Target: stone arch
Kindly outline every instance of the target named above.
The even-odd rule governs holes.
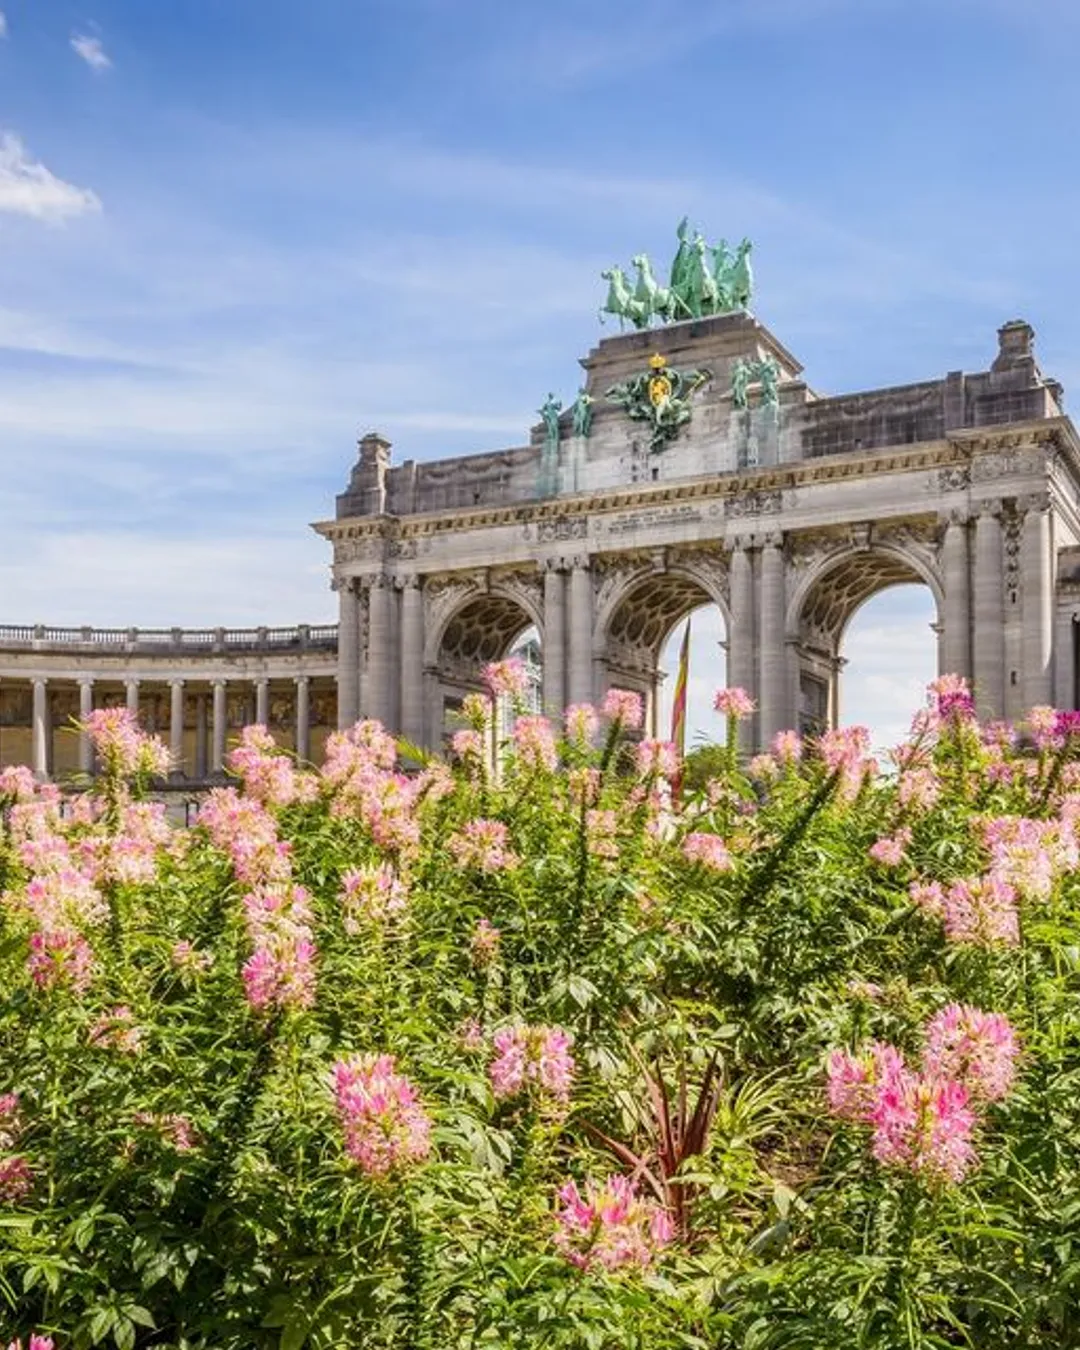
[[[944,594],[941,578],[928,548],[876,542],[864,548],[842,546],[814,561],[792,592],[787,614],[786,638],[795,653],[793,698],[801,731],[818,732],[835,723],[838,705],[838,681],[842,663],[840,654],[844,635],[853,616],[869,599],[890,587],[909,584],[925,585],[932,594],[940,623]]]
[[[682,563],[664,568],[639,566],[618,576],[599,597],[595,633],[604,673],[604,684],[633,689],[642,694],[649,710],[648,722],[654,722],[660,672],[659,662],[665,642],[680,619],[704,605],[714,604],[721,611],[725,632],[730,631],[729,608],[724,586],[725,575],[721,569]]]
[[[433,599],[445,609],[433,621],[425,654],[427,693],[425,703],[433,719],[426,730],[430,745],[444,745],[455,724],[454,716],[466,694],[483,689],[481,673],[486,663],[506,658],[516,638],[532,627],[543,633],[537,606],[524,588],[455,583]],[[539,706],[539,670],[537,666],[535,698]]]

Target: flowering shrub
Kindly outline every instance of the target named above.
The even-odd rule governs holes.
[[[625,689],[567,710],[561,727],[529,712],[516,720],[490,761],[507,707],[523,713],[524,671],[512,661],[487,668],[487,692],[466,698],[452,769],[435,758],[403,773],[392,738],[370,720],[331,736],[320,773],[299,767],[262,728],[248,729],[228,760],[236,785],[209,793],[191,830],[173,831],[143,791],[169,765],[163,747],[123,713],[95,714],[90,729],[104,776],[69,802],[19,768],[0,776],[0,1343],[21,1348],[223,1350],[520,1346],[705,1350],[1074,1346],[1080,1291],[1080,726],[1075,715],[1038,708],[1023,726],[981,725],[964,681],[936,680],[907,742],[877,763],[861,727],[806,740],[785,731],[750,765],[738,761],[738,728],[754,711],[743,690],[720,691],[729,741],[690,775],[668,741],[628,743],[643,727],[641,698]]]

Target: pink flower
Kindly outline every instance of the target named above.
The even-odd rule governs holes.
[[[1054,708],[1046,705],[1038,705],[1030,709],[1025,723],[1037,747],[1042,750],[1054,747],[1058,725],[1058,714]]]
[[[985,1013],[971,1006],[953,1003],[946,1006],[933,1017],[927,1025],[924,1069],[929,1076],[955,1079],[964,1085],[973,1098],[988,1101],[998,1101],[1008,1095],[1014,1080],[1018,1045],[1015,1033],[1007,1018],[999,1014]]]
[[[485,757],[484,739],[482,733],[472,728],[464,728],[453,733],[450,744],[452,753],[458,758],[466,762],[483,761]]]
[[[772,751],[778,760],[786,764],[795,763],[801,759],[803,751],[803,742],[798,733],[792,730],[784,730],[776,733],[771,744]]]
[[[32,1334],[29,1341],[29,1350],[54,1350],[54,1343],[52,1338],[43,1336],[36,1334]],[[22,1343],[20,1338],[9,1343],[7,1350],[22,1350]]]
[[[0,1202],[16,1204],[25,1199],[33,1189],[33,1174],[29,1162],[23,1157],[16,1155],[0,1159]]]
[[[354,934],[360,931],[359,920],[380,925],[408,911],[409,887],[388,862],[349,870],[343,874],[341,900],[346,914],[345,923],[347,931]]]
[[[1003,816],[983,822],[983,836],[991,857],[990,871],[995,877],[1011,886],[1024,898],[1041,901],[1049,899],[1058,878],[1074,870],[1080,860],[1075,833],[1071,822],[1039,820],[1018,816]]]
[[[590,806],[595,804],[599,798],[602,783],[600,771],[593,767],[571,769],[566,775],[567,787],[571,801],[578,806]]]
[[[999,943],[1010,946],[1019,944],[1019,921],[1014,888],[991,874],[985,877],[955,881],[942,896],[942,916],[946,936],[956,943],[989,946]]]
[[[717,691],[714,698],[714,710],[738,721],[745,721],[752,716],[757,705],[746,690],[740,687],[727,687]]]
[[[968,1104],[968,1093],[962,1084],[946,1078],[927,1077],[902,1070],[883,1083],[871,1115],[874,1128],[873,1151],[875,1158],[884,1165],[903,1168],[936,1183],[962,1181],[977,1159],[971,1137],[977,1119]]]
[[[0,771],[0,798],[13,802],[32,802],[37,794],[38,786],[31,768],[21,765],[12,765]]]
[[[634,731],[640,729],[643,723],[643,703],[640,695],[632,691],[615,688],[610,688],[605,696],[601,706],[603,716],[626,731]]]
[[[13,1149],[23,1129],[19,1094],[13,1092],[0,1096],[0,1151],[9,1151]]]
[[[473,962],[477,968],[484,969],[493,963],[498,957],[501,941],[500,931],[486,918],[480,918],[474,929],[470,944]]]
[[[586,748],[592,744],[598,729],[599,721],[595,708],[589,702],[567,706],[564,713],[564,727],[567,740],[579,747]]]
[[[517,1026],[500,1029],[492,1039],[495,1055],[489,1068],[489,1075],[496,1098],[507,1098],[518,1095],[528,1084],[533,1083],[543,1092],[562,1104],[569,1100],[575,1066],[570,1050],[571,1038],[561,1027],[536,1026]]]
[[[620,856],[618,843],[619,815],[615,810],[603,809],[589,809],[586,813],[585,823],[587,852],[593,857],[608,862],[615,862]]]
[[[547,718],[539,715],[519,716],[514,725],[511,736],[518,764],[527,770],[553,772],[557,766],[558,757],[554,732]]]
[[[74,992],[81,994],[90,986],[94,972],[94,959],[92,949],[79,933],[70,929],[37,930],[30,936],[30,951],[27,966],[34,983],[40,988],[47,990],[69,985]]]
[[[124,1054],[137,1054],[141,1050],[144,1037],[144,1031],[135,1024],[134,1015],[128,1005],[118,1005],[100,1015],[88,1030],[88,1042],[97,1048],[111,1049]]]
[[[856,726],[832,730],[822,735],[818,742],[818,750],[828,770],[838,775],[838,795],[840,799],[849,801],[855,798],[865,782],[877,773],[877,762],[867,756],[870,746],[870,732],[866,727]]]
[[[872,860],[884,866],[898,866],[904,859],[906,846],[911,841],[912,831],[905,827],[898,830],[894,836],[879,838],[869,849],[869,855]]]
[[[416,1088],[398,1072],[392,1055],[367,1055],[337,1062],[333,1070],[333,1086],[337,1110],[344,1134],[345,1150],[368,1176],[381,1178],[398,1169],[423,1161],[429,1155],[431,1122],[419,1099]]]
[[[841,1119],[864,1123],[870,1121],[877,1100],[883,1086],[904,1071],[903,1058],[893,1046],[874,1042],[856,1056],[842,1050],[832,1050],[827,1061],[827,1092],[830,1111]]]
[[[931,809],[937,801],[941,792],[941,785],[934,768],[927,766],[908,767],[899,777],[897,788],[898,801],[903,806],[914,806],[923,811]]]
[[[602,1183],[586,1182],[584,1196],[573,1181],[567,1182],[557,1193],[562,1206],[556,1217],[555,1247],[570,1263],[584,1271],[595,1266],[608,1272],[629,1265],[644,1269],[650,1265],[661,1248],[671,1242],[675,1226],[666,1210],[637,1196],[633,1183],[625,1177],[616,1174]]]
[[[246,795],[271,807],[281,807],[289,804],[306,794],[305,783],[315,781],[298,772],[289,758],[279,752],[276,742],[266,727],[260,724],[253,724],[242,729],[238,745],[227,756],[227,767],[242,780]]]
[[[168,1146],[178,1152],[191,1152],[196,1146],[198,1141],[196,1133],[189,1118],[183,1115],[174,1113],[160,1113],[141,1111],[133,1114],[134,1123],[153,1132]]]
[[[516,656],[502,661],[491,662],[483,668],[482,677],[493,698],[506,697],[513,699],[520,699],[527,693],[529,686],[529,675],[524,661]]]
[[[310,923],[309,896],[303,887],[277,883],[257,888],[245,896],[243,901],[246,923],[253,950],[241,973],[247,999],[252,1009],[261,1014],[278,1009],[305,1009],[314,1006],[316,977],[315,967],[316,951]]]
[[[447,842],[447,847],[460,867],[474,869],[488,873],[514,869],[521,860],[508,846],[508,831],[506,825],[498,821],[479,818],[465,823],[460,831],[452,835]]]
[[[457,1035],[461,1048],[467,1052],[475,1052],[483,1048],[484,1044],[483,1030],[479,1021],[475,1018],[466,1018],[457,1029]]]
[[[172,766],[168,750],[158,738],[145,735],[139,728],[136,716],[124,706],[92,710],[83,724],[107,775],[123,779],[141,775],[152,777],[164,777]]]
[[[931,682],[928,689],[932,717],[939,723],[956,722],[973,722],[975,718],[975,706],[968,681],[959,675],[947,674]]]
[[[726,845],[720,837],[706,832],[696,832],[687,835],[682,844],[682,852],[688,860],[712,871],[723,872],[731,870],[733,866],[733,861]]]
[[[670,779],[677,777],[679,770],[679,755],[673,742],[647,738],[639,742],[635,749],[636,770],[640,777],[659,777]]]
[[[776,760],[771,754],[761,753],[752,757],[747,766],[747,773],[750,778],[763,781],[767,781],[776,777],[779,772],[779,766]]]

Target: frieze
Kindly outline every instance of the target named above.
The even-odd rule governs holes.
[[[783,506],[783,493],[778,490],[749,491],[730,498],[725,502],[725,514],[731,518],[744,518],[750,516],[779,513]]]
[[[543,519],[535,523],[526,523],[522,532],[524,538],[528,540],[534,537],[539,543],[558,542],[586,538],[589,519],[584,515],[576,517],[562,515],[554,518]]]
[[[938,470],[934,480],[928,484],[928,491],[947,492],[967,489],[970,485],[971,479],[971,471],[969,466],[964,464],[946,466]]]
[[[1040,446],[1026,444],[1021,446],[1002,448],[993,453],[976,457],[972,462],[971,475],[973,481],[982,482],[1024,474],[1039,473],[1047,468],[1047,455]]]

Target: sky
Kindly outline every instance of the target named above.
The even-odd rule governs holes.
[[[572,398],[580,357],[598,340],[599,270],[642,249],[666,257],[676,220],[688,212],[708,236],[755,240],[756,314],[802,362],[814,389],[835,394],[988,366],[1001,322],[1021,316],[1035,324],[1042,367],[1069,386],[1080,373],[1080,282],[1074,260],[1079,183],[1073,67],[1080,3],[1058,0],[720,0],[677,8],[630,0],[304,0],[0,0],[0,620],[161,626],[332,621],[327,548],[306,526],[331,514],[364,430],[379,428],[403,460],[520,445],[547,390]],[[842,714],[885,735],[904,725],[933,661],[932,607],[921,589],[885,593],[858,613],[846,638]],[[691,730],[706,732],[721,638],[702,618],[695,644]]]

